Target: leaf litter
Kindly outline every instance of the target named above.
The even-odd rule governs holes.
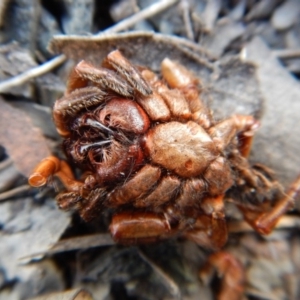
[[[35,164],[50,153],[61,155],[58,138],[51,120],[50,110],[55,100],[63,94],[66,75],[71,66],[86,56],[88,61],[99,64],[106,54],[117,47],[132,61],[158,71],[161,59],[168,57],[179,61],[195,72],[202,80],[203,96],[213,109],[217,118],[221,119],[235,112],[251,114],[260,119],[262,126],[255,139],[251,158],[253,162],[260,161],[275,169],[281,180],[287,185],[299,172],[299,109],[298,101],[300,94],[299,81],[300,67],[299,42],[296,37],[300,29],[300,19],[296,17],[298,8],[293,0],[279,1],[240,1],[232,3],[217,1],[166,1],[162,4],[151,0],[119,1],[112,4],[88,0],[55,1],[52,8],[43,0],[31,10],[23,6],[24,0],[4,1],[0,8],[1,24],[0,79],[9,80],[37,68],[55,53],[67,55],[68,63],[61,67],[37,78],[25,75],[21,84],[1,92],[0,109],[0,177],[1,181],[0,206],[0,299],[26,299],[40,295],[40,299],[63,297],[74,300],[79,294],[96,299],[131,299],[200,299],[213,299],[213,287],[202,285],[197,276],[197,270],[204,264],[208,252],[186,241],[170,241],[157,245],[130,248],[113,245],[107,235],[105,217],[102,224],[83,224],[78,218],[58,211],[48,189],[35,192],[26,187],[26,177]],[[260,237],[244,226],[237,213],[229,208],[229,215],[238,222],[229,223],[233,231],[225,249],[240,258],[245,268],[247,276],[245,299],[299,299],[299,254],[300,242],[297,233],[299,229],[299,202],[293,215],[285,217],[273,234],[266,238]],[[128,4],[128,13],[115,9],[123,3]],[[24,29],[16,27],[16,20],[26,20]],[[130,28],[142,28],[145,32],[130,32]],[[51,39],[51,53],[45,48]],[[17,16],[12,23],[6,16]],[[153,12],[149,9],[154,3],[157,10]],[[84,36],[60,36],[66,33]],[[84,23],[76,16],[86,16]],[[61,291],[72,288],[70,292]],[[10,44],[13,39],[18,42]]]

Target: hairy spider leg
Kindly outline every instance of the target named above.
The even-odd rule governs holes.
[[[103,63],[104,67],[109,67],[116,71],[121,76],[128,82],[129,82],[131,86],[141,94],[145,96],[152,94],[152,88],[143,77],[137,68],[130,63],[121,53],[118,49],[109,53]]]
[[[224,195],[221,195],[211,198],[204,199],[203,201],[210,206],[212,210],[213,210],[211,214],[202,214],[198,216],[195,223],[191,225],[191,229],[184,232],[184,236],[198,244],[199,246],[203,246],[211,249],[218,250],[222,248],[226,242],[228,237],[227,228],[224,211]],[[205,203],[202,203],[201,206],[205,207]]]
[[[263,211],[264,212],[259,211],[255,211],[248,208],[244,208],[239,205],[239,209],[243,212],[245,218],[250,225],[257,231],[261,234],[269,234],[277,224],[283,214],[284,214],[294,207],[295,199],[299,196],[300,190],[300,176],[298,176],[295,181],[291,184],[289,188],[283,197],[277,201],[277,202],[271,209]]]
[[[272,208],[264,207],[268,205],[261,204],[259,210],[252,210],[251,208],[238,205],[248,223],[257,231],[262,234],[269,234],[275,226],[279,220],[281,216],[293,208],[295,199],[299,195],[300,189],[300,175],[291,185],[284,197],[277,201],[277,202]],[[238,148],[243,158],[247,158],[251,149],[251,146],[254,134],[256,130],[259,126],[259,122],[250,116],[236,115],[231,118],[224,121],[233,120],[238,134],[239,142]],[[249,174],[244,174],[250,178],[248,179],[252,179],[253,175],[251,171]],[[227,133],[228,137],[231,135]]]
[[[278,200],[274,206],[270,208],[268,201],[259,205],[258,209],[252,209],[249,207],[245,207],[241,205],[238,205],[246,220],[255,230],[262,234],[269,234],[279,220],[281,216],[293,208],[295,199],[298,195],[300,191],[300,175],[291,185],[284,197]],[[238,148],[241,155],[240,164],[244,163],[249,164],[242,158],[247,158],[250,151],[254,133],[259,126],[259,122],[254,119],[253,117],[249,116],[236,115],[231,118],[224,121],[223,122],[233,119],[236,124],[239,142]],[[267,178],[251,169],[245,168],[240,168],[244,176],[254,185],[256,180],[256,176],[260,176],[260,179],[263,180],[266,185],[271,185]],[[230,136],[230,131],[227,131],[227,135]],[[213,131],[210,135],[214,136]],[[214,135],[218,136],[218,132]]]
[[[29,183],[31,186],[38,187],[45,185],[52,176],[58,177],[67,190],[58,194],[56,198],[58,207],[62,209],[67,210],[77,205],[78,207],[83,208],[81,214],[82,218],[87,221],[91,220],[98,211],[102,207],[99,201],[103,194],[101,190],[97,189],[89,193],[86,192],[86,182],[93,180],[88,177],[84,182],[77,181],[68,163],[63,160],[61,160],[54,156],[50,156],[40,162],[34,170],[29,178]]]
[[[78,75],[75,68],[73,68],[69,76],[68,82],[67,83],[67,87],[65,92],[64,95],[67,96],[72,92],[76,90],[76,89],[80,89],[88,86],[88,80],[87,80],[83,78]]]
[[[80,193],[83,187],[83,183],[75,179],[72,171],[69,165],[65,161],[61,160],[54,156],[50,156],[40,162],[36,167],[32,173],[29,178],[29,184],[34,187],[39,187],[44,185],[47,183],[48,179],[54,176],[58,177],[69,192],[75,192]]]
[[[212,116],[208,109],[199,96],[200,95],[199,80],[188,70],[180,64],[170,60],[171,59],[165,58],[161,64],[161,68],[163,76],[171,88],[177,88],[183,93],[189,105],[192,115],[193,120],[205,128],[210,128],[212,121]],[[212,133],[215,132],[216,136],[220,137],[220,141],[224,149],[227,145],[237,133],[238,134],[239,140],[239,150],[243,157],[248,157],[251,148],[253,136],[259,126],[259,122],[254,117],[246,115],[235,115],[221,122],[208,130]]]
[[[192,119],[201,126],[205,128],[210,128],[212,121],[212,116],[210,111],[199,96],[201,91],[200,82],[193,74],[182,65],[167,58],[165,58],[161,64],[161,70],[163,77],[171,88],[178,89],[185,97],[189,105],[190,110],[192,114]]]
[[[56,197],[57,204],[59,208],[64,210],[68,210],[75,207],[78,211],[81,217],[84,221],[88,222],[98,216],[103,210],[103,201],[105,198],[105,191],[101,188],[97,188],[92,190],[83,196],[78,193],[74,192],[63,192],[59,193]]]
[[[75,66],[75,71],[79,77],[100,87],[101,89],[114,91],[120,95],[127,97],[131,97],[133,94],[133,89],[127,81],[113,71],[108,69],[99,67],[99,68],[95,67],[84,60],[80,62]]]
[[[251,146],[253,136],[255,132],[259,127],[260,123],[253,116],[245,115],[233,115],[233,116],[218,123],[209,129],[210,136],[211,136],[217,145],[218,149],[222,151],[231,143],[233,138],[238,135],[239,140],[238,149],[243,157],[247,157],[249,153]]]
[[[240,300],[244,292],[245,284],[245,276],[243,268],[241,264],[234,256],[227,252],[223,251],[210,255],[207,261],[202,269],[200,270],[199,275],[200,278],[203,283],[208,284],[212,279],[216,271],[218,274],[218,276],[222,278],[220,290],[217,297],[218,300]]]
[[[64,96],[55,102],[53,110],[53,119],[59,134],[64,137],[67,137],[71,135],[71,130],[69,126],[70,121],[79,113],[83,110],[88,108],[92,106],[99,105],[104,101],[106,94],[98,88],[90,86],[75,90],[70,94]]]
[[[110,231],[112,236],[115,241],[124,244],[132,244],[150,242],[154,242],[171,236],[172,232],[171,227],[168,221],[165,216],[149,212],[139,212],[125,211],[113,215],[112,220],[110,224]]]
[[[256,131],[260,126],[260,122],[253,117],[251,116],[236,115],[237,120],[239,124],[237,127],[239,128],[237,136],[238,136],[238,147],[239,151],[244,158],[248,158],[249,155],[251,150],[254,135]]]

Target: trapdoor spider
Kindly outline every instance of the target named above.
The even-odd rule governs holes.
[[[282,215],[292,208],[300,189],[300,176],[285,193],[280,183],[273,178],[273,171],[262,165],[250,165],[247,159],[253,136],[259,125],[258,121],[247,115],[236,115],[224,120],[216,121],[201,99],[201,88],[198,79],[183,66],[167,58],[161,64],[161,78],[147,68],[133,65],[117,50],[108,54],[101,67],[95,66],[83,61],[77,64],[71,73],[65,95],[55,103],[53,117],[59,134],[64,138],[63,147],[68,159],[83,171],[82,178],[76,179],[68,163],[53,156],[46,158],[35,169],[28,180],[31,185],[37,187],[45,185],[52,176],[58,177],[67,189],[56,197],[59,208],[66,210],[75,208],[86,222],[106,211],[111,211],[110,233],[116,242],[126,244],[150,242],[175,236],[183,236],[202,246],[219,249],[227,242],[226,217],[224,211],[224,200],[229,199],[233,200],[244,216],[245,220],[260,234],[269,234]],[[218,252],[210,257],[209,264],[225,275],[219,299],[239,299],[243,289],[243,272],[236,260],[227,253]]]
[[[282,215],[292,208],[300,186],[299,177],[285,194],[281,185],[274,179],[271,171],[263,165],[250,165],[247,159],[250,150],[252,138],[260,123],[251,116],[245,115],[235,115],[225,120],[215,121],[210,110],[201,102],[199,80],[183,66],[167,58],[161,62],[161,78],[147,68],[133,65],[117,50],[108,54],[101,67],[95,66],[83,61],[76,65],[70,76],[65,95],[55,103],[53,117],[58,131],[64,139],[63,147],[68,159],[83,171],[82,179],[76,179],[67,163],[55,157],[48,157],[38,165],[29,178],[29,183],[36,187],[46,184],[49,178],[54,175],[62,181],[66,190],[57,196],[58,206],[64,210],[75,208],[84,220],[88,221],[100,215],[103,210],[110,209],[112,213],[110,231],[114,239],[121,243],[150,242],[178,235],[192,240],[200,245],[215,248],[221,248],[227,240],[226,217],[224,213],[224,199],[229,198],[233,199],[249,224],[261,234],[268,234]]]

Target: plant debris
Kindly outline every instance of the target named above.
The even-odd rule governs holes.
[[[24,176],[28,176],[36,164],[42,159],[51,154],[51,153],[46,141],[39,128],[35,127],[31,121],[25,113],[18,109],[13,107],[2,99],[0,99],[0,109],[1,113],[0,124],[0,143],[6,149],[7,153],[11,158],[13,160],[16,167]]]
[[[134,64],[145,65],[157,72],[164,57],[179,61],[200,78],[204,100],[213,109],[216,119],[222,119],[234,113],[251,114],[260,120],[261,127],[256,134],[250,158],[252,162],[260,162],[274,169],[279,179],[287,186],[299,174],[300,158],[298,154],[300,143],[299,105],[300,93],[300,5],[298,0],[227,1],[211,0],[121,0],[117,1],[75,0],[49,1],[3,0],[0,4],[0,252],[0,299],[12,300],[23,299],[193,299],[213,300],[218,284],[218,279],[207,285],[199,280],[198,273],[210,252],[187,241],[173,240],[158,244],[129,247],[115,245],[107,234],[108,221],[105,215],[100,223],[85,223],[75,214],[66,214],[57,209],[51,188],[33,190],[28,186],[26,177],[40,160],[52,153],[63,158],[59,138],[52,123],[51,110],[55,100],[63,94],[67,77],[74,64],[83,59],[98,65],[109,52],[117,48]],[[300,262],[299,215],[300,205],[298,199],[294,212],[283,217],[271,235],[262,237],[250,230],[229,201],[226,208],[229,221],[230,237],[225,249],[239,259],[245,269],[246,285],[243,299],[300,299]],[[58,182],[52,181],[49,185],[59,190]]]

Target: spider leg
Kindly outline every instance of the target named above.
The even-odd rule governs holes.
[[[161,176],[161,172],[160,168],[156,167],[146,164],[143,168],[138,171],[133,178],[126,182],[124,185],[114,189],[109,195],[109,205],[112,207],[118,207],[118,206],[135,202],[135,200],[144,196],[151,191],[151,190],[159,180]]]
[[[141,97],[137,99],[137,101],[148,114],[150,117],[152,121],[166,121],[170,119],[171,115],[171,113],[169,109],[164,100],[159,93],[155,92],[152,93],[152,94],[146,97]]]
[[[154,85],[155,88],[157,92],[161,95],[168,107],[173,117],[182,121],[186,121],[187,120],[191,117],[191,113],[189,105],[184,96],[179,90],[175,89],[170,89],[164,84],[160,81],[157,81]]]
[[[210,136],[211,136],[217,145],[217,146],[222,152],[226,147],[232,140],[238,134],[238,143],[239,141],[238,147],[239,151],[243,157],[247,157],[250,151],[252,142],[253,136],[255,132],[259,127],[259,123],[253,116],[245,115],[233,115],[233,116],[218,123],[214,126],[209,129]]]
[[[83,187],[83,183],[75,179],[72,171],[68,164],[65,161],[61,160],[54,156],[50,156],[39,163],[33,171],[29,178],[29,184],[34,187],[39,187],[45,185],[50,177],[54,176],[58,177],[66,188],[68,192],[75,192],[80,193]]]
[[[214,275],[217,270],[218,276],[222,278],[221,283],[221,288],[219,293],[217,297],[218,300],[227,300],[225,299],[237,300],[241,299],[244,291],[245,285],[245,274],[242,266],[240,262],[232,255],[224,251],[220,251],[209,256],[208,260],[202,269],[200,270],[199,275],[200,279],[207,285]]]
[[[135,200],[134,206],[138,208],[157,208],[171,200],[173,196],[177,193],[180,186],[180,181],[177,177],[173,176],[164,176],[158,184],[156,188],[148,195],[145,197],[139,198]]]
[[[161,64],[161,68],[163,76],[171,88],[178,88],[183,94],[188,103],[194,121],[205,128],[209,128],[209,132],[218,144],[219,148],[222,150],[227,146],[236,135],[238,135],[239,143],[238,147],[240,152],[243,157],[248,157],[251,147],[253,136],[256,130],[259,126],[259,122],[252,116],[244,115],[235,115],[221,122],[210,128],[212,121],[212,117],[208,109],[199,96],[200,92],[199,86],[199,80],[188,70],[183,66],[166,58]]]
[[[69,137],[71,129],[69,127],[70,120],[76,116],[80,112],[93,106],[103,104],[106,94],[98,88],[89,86],[74,91],[70,94],[64,96],[56,101],[53,110],[53,119],[59,134],[64,137]]]
[[[73,68],[69,76],[68,82],[67,83],[67,87],[64,95],[67,96],[72,92],[76,90],[77,89],[83,88],[88,86],[88,80],[83,78],[78,75],[75,69],[76,68]]]
[[[203,215],[199,215],[195,223],[191,225],[191,229],[184,233],[185,237],[195,242],[199,245],[208,247],[209,248],[217,250],[224,246],[227,240],[227,228],[224,211],[224,200],[223,202],[224,194],[216,197],[203,199],[201,207],[204,211]]]
[[[252,145],[254,135],[256,131],[260,126],[260,122],[253,117],[252,116],[242,115],[237,115],[233,117],[235,117],[237,121],[238,135],[237,133],[238,139],[238,147],[239,151],[243,157],[248,158]]]
[[[104,68],[99,67],[99,68],[95,67],[84,60],[80,62],[75,66],[75,71],[79,77],[83,79],[91,82],[95,84],[95,85],[99,85],[102,89],[108,89],[117,93],[120,95],[127,97],[131,97],[133,93],[133,89],[127,81],[125,80],[115,72],[111,70]]]
[[[115,51],[110,52],[107,56],[104,62],[104,66],[108,65],[109,66],[110,66],[120,74],[126,81],[130,83],[130,85],[140,93],[145,96],[152,94],[152,89],[151,87],[143,77],[136,67],[135,67],[123,56],[119,50],[115,50]]]
[[[98,188],[90,190],[86,188],[86,184],[91,180],[91,175],[83,182],[75,180],[74,175],[69,165],[65,161],[61,160],[54,156],[50,156],[39,163],[32,173],[29,178],[29,183],[31,186],[38,187],[45,185],[50,177],[54,176],[58,177],[65,187],[67,191],[59,193],[56,198],[57,204],[60,209],[67,210],[76,207],[82,219],[87,222],[99,215],[103,208],[103,202],[106,197],[106,193],[102,188]]]
[[[74,207],[78,202],[82,200],[82,199],[78,193],[74,192],[62,192],[58,194],[55,199],[59,208],[63,210],[68,210]]]
[[[157,214],[149,212],[141,212],[123,211],[123,212],[114,214],[110,226],[110,231],[112,236],[115,241],[124,244],[130,244],[150,242],[154,242],[163,238],[170,236],[172,232],[170,225],[167,219],[162,215]]]
[[[300,191],[300,176],[298,176],[296,180],[292,183],[290,187],[284,196],[280,199],[277,202],[272,208],[267,211],[259,212],[252,211],[248,208],[244,208],[240,207],[246,219],[253,228],[257,231],[262,234],[269,234],[276,225],[279,220],[281,216],[293,208],[295,200],[299,195]]]
[[[103,202],[106,198],[106,194],[103,188],[98,188],[87,192],[84,197],[76,192],[62,192],[56,196],[56,201],[59,208],[64,210],[68,210],[74,208],[78,211],[80,216],[84,221],[89,222],[95,218],[100,215],[103,210]]]
[[[103,204],[106,198],[107,193],[106,195],[105,189],[101,188],[97,188],[90,191],[89,191],[88,195],[87,195],[78,202],[77,201],[76,206],[79,212],[80,216],[85,222],[89,222],[100,215],[103,212],[104,204]]]
[[[228,236],[225,218],[220,218],[222,217],[217,218],[212,216],[202,215],[197,219],[195,224],[193,224],[192,229],[188,230],[184,233],[184,237],[197,243],[199,246],[208,248],[209,249],[218,250],[222,248],[226,242]]]
[[[192,119],[197,123],[205,128],[210,128],[212,121],[212,116],[210,111],[204,103],[199,96],[201,91],[199,86],[200,82],[193,74],[182,65],[167,58],[162,61],[161,66],[161,70],[163,77],[171,88],[179,90],[184,96],[188,104],[191,114]]]

